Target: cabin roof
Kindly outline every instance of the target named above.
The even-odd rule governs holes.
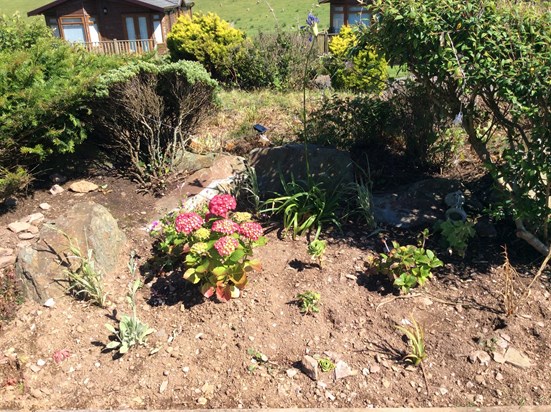
[[[187,7],[193,6],[193,3],[188,0],[123,0],[129,3],[142,6],[153,10],[160,11],[167,11],[179,7],[183,5]],[[70,0],[55,0],[36,9],[32,10],[27,13],[28,16],[34,16],[42,14],[46,11]]]

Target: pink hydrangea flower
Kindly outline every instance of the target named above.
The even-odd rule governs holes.
[[[218,220],[213,223],[212,228],[213,231],[229,235],[239,231],[239,225],[229,219],[221,219],[223,220]]]
[[[241,224],[239,230],[240,234],[249,239],[255,241],[259,239],[263,234],[263,229],[261,225],[255,222],[246,222]]]
[[[237,205],[236,200],[233,196],[226,194],[220,194],[222,195],[217,195],[213,197],[209,203],[209,212],[217,216],[227,218],[227,215],[230,210],[235,210]]]
[[[228,256],[232,254],[236,250],[239,245],[239,243],[236,239],[229,236],[224,236],[218,240],[214,243],[214,247],[218,252],[222,256]]]
[[[175,227],[177,232],[181,232],[187,234],[189,234],[195,230],[199,229],[203,225],[204,221],[202,217],[196,213],[192,212],[187,213],[179,214],[175,220]]]

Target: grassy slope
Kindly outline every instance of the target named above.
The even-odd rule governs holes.
[[[276,18],[280,27],[286,30],[303,26],[308,13],[311,9],[321,19],[320,28],[327,28],[329,19],[329,5],[317,6],[317,0],[195,0],[194,12],[213,12],[218,14],[224,19],[231,22],[238,28],[250,34],[256,34],[261,31],[265,32],[274,30],[276,26]],[[10,15],[17,10],[24,17],[28,11],[46,4],[52,0],[0,0],[0,14]],[[273,9],[273,14],[270,10],[270,5]]]

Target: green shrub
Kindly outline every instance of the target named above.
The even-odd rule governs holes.
[[[233,27],[214,13],[202,14],[198,13],[190,17],[186,15],[181,16],[173,27],[167,38],[167,46],[173,60],[188,60],[197,61],[203,65],[213,78],[225,82],[231,82],[235,80],[231,68],[235,52],[240,53],[240,48],[245,40],[245,33]]]
[[[196,62],[184,61],[173,63],[162,61],[137,61],[101,75],[95,90],[96,98],[92,105],[93,116],[88,120],[94,127],[101,142],[111,148],[111,154],[125,166],[126,173],[144,187],[156,190],[164,185],[169,176],[183,159],[183,155],[190,139],[190,135],[200,120],[206,116],[215,103],[217,82],[213,80],[201,65]]]
[[[0,174],[0,197],[4,197],[19,184],[14,184],[14,176],[21,183],[25,183],[25,169],[32,166],[36,171],[48,156],[73,152],[76,146],[87,137],[87,128],[83,121],[89,111],[87,103],[99,74],[103,71],[121,64],[121,58],[94,55],[53,37],[46,26],[21,20],[16,17],[11,19],[2,17],[0,21]]]
[[[438,229],[441,233],[441,235],[446,247],[449,249],[450,253],[453,252],[457,253],[459,256],[464,257],[469,241],[476,235],[473,222],[469,221],[455,220],[448,219],[438,224]]]
[[[393,248],[386,254],[381,254],[378,264],[378,269],[381,273],[386,274],[396,287],[403,293],[409,293],[410,289],[418,285],[423,286],[432,275],[432,269],[442,266],[443,262],[439,260],[431,250],[412,245],[402,246],[397,242],[392,242]]]
[[[335,89],[348,90],[359,92],[381,92],[386,86],[386,80],[388,76],[388,67],[386,62],[383,57],[378,56],[374,48],[363,48],[354,53],[358,47],[358,34],[349,26],[343,26],[337,36],[333,37],[329,45],[329,53],[324,59],[324,65],[331,77],[331,84]]]

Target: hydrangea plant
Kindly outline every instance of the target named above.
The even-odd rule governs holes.
[[[159,222],[153,222],[149,228],[150,234],[159,238],[158,246],[161,252],[173,257],[184,255],[183,263],[185,267],[183,278],[194,284],[199,284],[201,293],[208,298],[214,295],[223,302],[240,296],[240,292],[247,284],[249,272],[261,269],[260,261],[252,258],[253,248],[265,245],[267,241],[263,234],[263,228],[259,223],[252,221],[251,214],[244,212],[234,212],[237,206],[235,198],[227,194],[221,194],[213,197],[208,205],[208,209],[200,212],[192,212],[177,210],[170,213]]]

